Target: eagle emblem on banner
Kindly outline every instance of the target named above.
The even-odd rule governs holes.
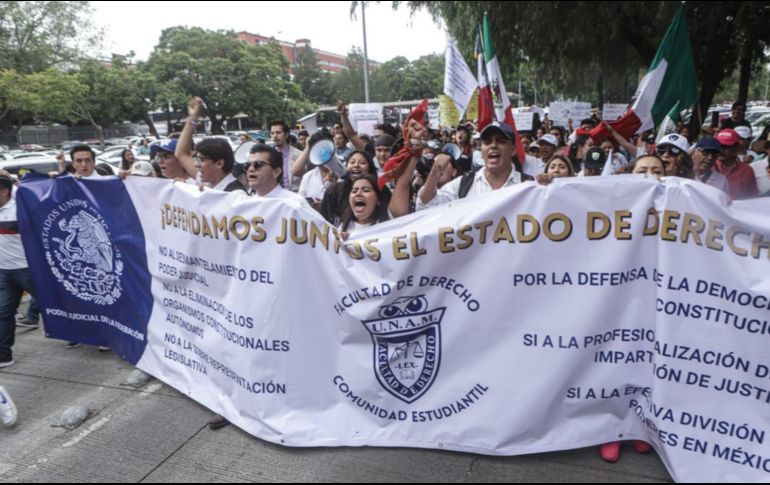
[[[58,220],[52,229],[45,256],[54,275],[70,294],[82,300],[102,305],[112,305],[121,295],[120,277],[124,269],[120,252],[116,251],[107,230],[105,223],[98,214],[92,214],[82,209],[75,212],[68,219],[67,214]]]

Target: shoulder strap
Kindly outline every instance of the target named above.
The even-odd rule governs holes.
[[[460,183],[458,195],[459,199],[465,198],[468,194],[474,182],[475,177],[477,170],[472,170],[462,175]]]

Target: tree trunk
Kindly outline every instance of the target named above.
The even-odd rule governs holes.
[[[104,131],[102,125],[96,123],[92,121],[93,126],[97,129],[98,136],[100,144],[100,151],[104,151],[105,147],[105,143],[104,142],[105,138],[104,135]]]
[[[211,134],[223,134],[222,125],[222,120],[218,118],[216,114],[209,112],[209,117],[211,125]]]
[[[695,107],[688,126],[693,137],[699,137],[704,123],[709,123],[711,119],[706,119],[708,111],[710,107],[716,92],[718,82],[713,75],[706,75],[702,80],[700,88],[700,98],[698,103]]]
[[[746,102],[748,99],[749,89],[749,85],[751,77],[751,71],[753,63],[753,54],[756,43],[753,38],[747,38],[741,51],[740,64],[739,63],[740,71],[739,89],[738,96],[738,100]]]
[[[598,77],[597,82],[598,107],[601,109],[603,106],[605,101],[604,84],[604,77],[601,71]]]
[[[142,115],[143,121],[149,126],[150,134],[158,139],[161,138],[155,126],[154,122],[146,109],[142,109]]]

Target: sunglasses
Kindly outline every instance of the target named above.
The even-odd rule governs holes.
[[[664,147],[662,148],[658,148],[656,149],[656,153],[657,155],[662,156],[668,153],[669,155],[676,156],[680,155],[682,152],[679,148],[673,147]]]
[[[259,169],[264,166],[273,168],[269,162],[259,161],[251,161],[253,162],[248,162],[244,165],[246,165],[246,170],[252,168],[255,170],[259,170]]]

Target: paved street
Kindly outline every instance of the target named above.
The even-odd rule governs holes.
[[[252,437],[232,426],[216,431],[207,428],[210,411],[154,379],[138,391],[121,385],[133,368],[111,353],[101,353],[91,346],[68,350],[63,341],[45,339],[42,327],[37,330],[18,329],[15,351],[17,365],[0,371],[0,384],[9,390],[19,409],[19,421],[13,429],[0,428],[0,482],[220,482],[243,481],[470,482],[649,482],[671,481],[659,458],[653,455],[641,456],[627,448],[619,464],[610,465],[601,461],[595,449],[505,458],[426,450],[369,448],[303,449],[283,448]],[[67,408],[83,404],[98,413],[79,428],[72,431],[50,426],[49,421]]]

